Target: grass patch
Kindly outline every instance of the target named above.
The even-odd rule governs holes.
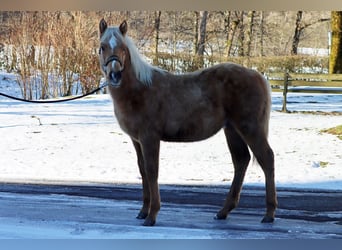
[[[330,162],[320,161],[320,167],[323,168],[327,167],[329,163]]]
[[[338,126],[327,129],[324,129],[320,131],[324,133],[330,133],[328,134],[336,135],[341,141],[342,139],[342,125],[338,125]]]

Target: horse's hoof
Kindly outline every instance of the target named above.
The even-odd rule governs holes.
[[[262,223],[273,223],[274,222],[274,218],[269,216],[264,216],[264,217],[261,222]]]
[[[146,218],[143,224],[143,226],[154,226],[156,222],[155,220],[150,218]]]
[[[149,215],[148,214],[143,212],[139,212],[139,213],[136,218],[139,219],[147,219],[145,218]]]
[[[228,216],[223,214],[217,213],[214,218],[216,220],[225,220],[227,217]]]

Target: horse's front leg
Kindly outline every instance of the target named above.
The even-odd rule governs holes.
[[[150,208],[149,213],[145,220],[143,224],[145,226],[152,226],[155,224],[157,215],[160,209],[160,196],[158,182],[159,155],[160,143],[160,139],[153,139],[152,136],[140,141],[141,148],[144,161],[145,179],[147,181],[146,188],[148,185],[150,197]]]
[[[148,216],[150,208],[150,190],[147,179],[145,171],[144,162],[141,146],[138,142],[133,139],[132,140],[137,156],[137,160],[139,168],[140,173],[142,178],[143,196],[143,205],[139,213],[136,218],[139,219],[144,219]]]

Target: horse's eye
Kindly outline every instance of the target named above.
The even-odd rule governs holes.
[[[104,50],[104,46],[101,46],[99,49],[99,54],[101,54]]]

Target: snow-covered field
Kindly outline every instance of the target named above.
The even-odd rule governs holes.
[[[27,104],[0,97],[0,182],[67,182],[132,183],[140,183],[141,181],[136,161],[135,151],[128,136],[123,133],[114,117],[111,99],[109,95],[97,95],[84,99],[61,104]],[[320,130],[342,124],[342,115],[325,115],[294,113],[286,114],[275,111],[281,109],[282,93],[272,93],[273,110],[271,114],[269,139],[276,156],[276,182],[278,187],[299,187],[333,189],[342,189],[342,141],[335,136],[319,132]],[[226,184],[231,182],[233,175],[233,167],[222,130],[210,139],[194,143],[161,143],[159,183],[172,184]],[[342,112],[342,95],[306,94],[289,94],[288,110],[314,110]],[[251,164],[246,174],[245,185],[264,185],[264,176],[259,166]],[[0,92],[12,95],[13,92],[9,86],[11,76],[2,74],[0,80]]]

